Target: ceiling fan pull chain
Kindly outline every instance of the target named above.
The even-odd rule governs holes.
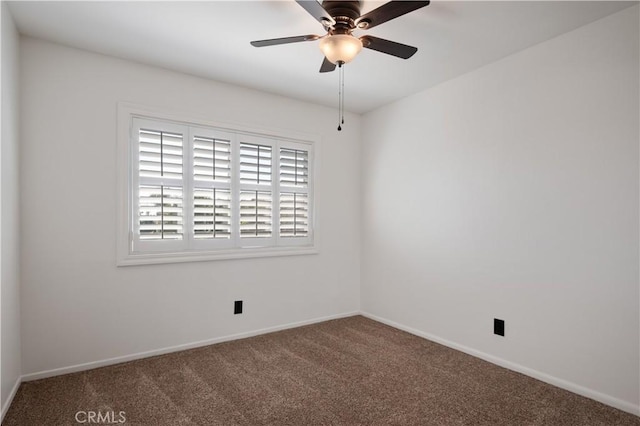
[[[344,124],[343,105],[343,95],[344,79],[344,75],[343,62],[339,61],[338,63],[339,71],[339,115],[339,124],[337,128],[338,132],[342,130],[341,124]]]
[[[344,124],[344,99],[345,95],[344,86],[344,67],[341,67],[341,91],[342,95],[341,100],[341,124]]]

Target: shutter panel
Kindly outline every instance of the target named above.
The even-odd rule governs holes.
[[[240,237],[271,237],[272,233],[272,196],[270,192],[262,191],[240,191]]]
[[[139,169],[140,177],[165,177],[178,179],[182,178],[183,160],[183,136],[180,134],[160,131],[140,129],[139,134]]]
[[[194,235],[196,239],[218,238],[223,239],[229,239],[231,235],[231,191],[223,189],[204,189],[196,188],[194,191]]]
[[[309,190],[309,151],[290,146],[279,149],[279,181],[281,190],[279,196],[279,237],[284,238],[296,237],[301,238],[308,237],[310,233],[309,220],[310,209]]]
[[[267,185],[271,184],[272,162],[272,149],[270,146],[245,143],[240,143],[240,184],[262,184]]]
[[[178,131],[168,131],[145,128],[140,127],[138,131],[138,171],[139,175],[138,196],[138,215],[139,235],[140,241],[169,240],[182,240],[184,232],[183,213],[183,190],[182,186],[183,168],[183,135]]]
[[[280,177],[280,184],[284,186],[293,186],[302,188],[306,188],[308,185],[308,172],[309,168],[307,151],[284,148],[280,149],[280,155],[279,159],[280,163],[280,169],[279,173]]]
[[[280,193],[280,237],[306,237],[309,231],[308,222],[308,215],[309,211],[308,200],[308,195],[301,193]]]
[[[181,240],[183,237],[182,197],[183,199],[182,188],[177,187],[157,186],[144,185],[139,187],[139,216],[140,240]]]
[[[229,137],[212,134],[205,136],[194,135],[192,140],[193,168],[193,235],[195,240],[231,240],[231,211],[232,207],[231,196],[231,141]]]
[[[195,181],[216,182],[230,182],[231,178],[231,146],[230,141],[196,136],[193,140],[193,172]]]

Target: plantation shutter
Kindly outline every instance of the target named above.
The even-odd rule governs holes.
[[[158,242],[157,248],[161,249],[168,246],[169,241],[182,241],[184,237],[184,198],[183,167],[185,132],[183,127],[139,119],[134,122],[135,134],[137,138],[136,167],[137,171],[136,212],[137,219],[136,236],[139,241],[147,243]]]
[[[304,238],[309,236],[310,216],[309,189],[309,150],[286,147],[281,147],[279,151],[279,185],[280,189],[279,200],[279,237],[284,238]]]
[[[280,237],[306,237],[309,231],[308,214],[308,198],[307,194],[299,193],[293,193],[281,192],[280,199]]]
[[[239,214],[240,218],[239,233],[241,239],[264,239],[273,237],[273,178],[272,174],[273,162],[273,147],[270,141],[244,136],[239,146],[240,150],[239,163],[239,181],[240,185],[239,196]]]
[[[308,151],[284,148],[280,148],[280,170],[279,174],[280,178],[280,185],[287,186],[293,186],[301,188],[306,188],[308,184],[308,176],[309,166]]]
[[[169,239],[180,240],[183,236],[182,203],[183,195],[182,188],[159,185],[140,185],[139,190],[139,210],[140,240],[160,240]]]
[[[270,146],[245,143],[240,143],[240,184],[271,185],[272,155],[272,149]]]
[[[131,257],[158,262],[162,259],[186,259],[219,256],[241,256],[245,251],[249,257],[266,253],[289,253],[288,247],[304,246],[313,247],[314,230],[313,169],[313,142],[258,134],[252,131],[240,131],[145,117],[141,113],[130,117],[129,186],[127,190],[128,250]]]
[[[232,150],[231,135],[204,129],[193,130],[192,142],[193,174],[193,235],[195,240],[230,240],[232,233],[232,193],[231,188],[232,174]]]
[[[272,234],[272,199],[271,192],[259,191],[240,191],[240,233],[241,237],[270,237]]]

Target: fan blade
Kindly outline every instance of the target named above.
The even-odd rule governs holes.
[[[325,57],[322,64],[319,72],[322,73],[331,72],[335,70],[336,66],[335,64],[331,62]]]
[[[391,1],[359,17],[355,22],[355,25],[363,29],[369,29],[386,22],[423,7],[429,5],[430,1]]]
[[[416,47],[410,46],[395,42],[367,35],[360,38],[363,44],[363,47],[381,52],[404,59],[408,59],[416,53],[418,49]]]
[[[313,35],[305,35],[303,36],[299,36],[271,39],[255,41],[249,42],[255,47],[262,47],[275,45],[292,43],[317,40],[321,36]]]
[[[312,16],[317,20],[326,28],[327,28],[335,24],[335,21],[330,15],[322,6],[317,0],[296,0],[296,2],[308,12]]]

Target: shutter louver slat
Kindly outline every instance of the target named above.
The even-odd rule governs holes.
[[[181,179],[183,170],[183,138],[181,134],[153,130],[139,129],[139,159],[138,168],[141,177],[165,177],[177,179]]]
[[[272,196],[270,192],[258,191],[240,191],[240,237],[270,237],[272,234]]]
[[[244,143],[240,143],[240,182],[244,184],[271,184],[272,174],[272,149],[270,146]]]
[[[217,189],[194,189],[194,237],[197,239],[229,239],[231,235],[231,194],[229,190]]]
[[[292,186],[300,188],[304,188],[308,187],[308,169],[309,165],[308,160],[308,151],[290,149],[286,148],[280,148],[280,168],[279,172],[280,180],[280,184],[284,186]]]
[[[300,193],[280,193],[280,237],[306,237],[309,231],[308,220],[308,195]]]
[[[231,176],[231,141],[197,136],[193,138],[194,148],[193,152],[194,170],[194,179],[198,181],[203,181],[230,182]]]
[[[182,188],[162,186],[140,186],[139,191],[139,218],[140,240],[180,240],[183,238],[182,197]]]

